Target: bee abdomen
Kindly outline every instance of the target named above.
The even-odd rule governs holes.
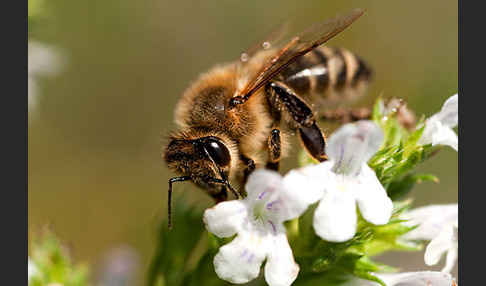
[[[321,46],[313,50],[290,65],[280,73],[284,82],[292,88],[299,94],[315,95],[323,99],[330,98],[353,97],[362,95],[364,92],[363,86],[367,86],[367,84],[371,79],[372,72],[369,66],[360,58],[347,50],[338,48],[330,48],[325,46]]]

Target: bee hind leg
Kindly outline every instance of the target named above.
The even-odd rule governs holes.
[[[340,108],[332,110],[328,110],[324,111],[319,115],[319,119],[324,121],[341,123],[341,124],[353,122],[361,120],[367,120],[371,118],[371,108],[363,107],[358,108],[352,108],[346,109]]]
[[[327,156],[325,153],[326,139],[316,123],[314,112],[307,102],[294,92],[291,88],[287,87],[283,82],[274,81],[267,84],[266,89],[267,100],[273,110],[277,110],[281,112],[288,113],[294,124],[297,125],[299,136],[303,145],[309,154],[318,161],[323,161],[327,160]]]
[[[321,162],[327,160],[328,158],[324,150],[325,150],[326,142],[325,138],[323,134],[315,122],[309,127],[303,126],[299,128],[299,133],[301,141],[309,154],[315,159]]]

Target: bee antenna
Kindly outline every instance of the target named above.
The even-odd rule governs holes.
[[[221,176],[224,181],[225,186],[227,186],[236,198],[239,199],[240,197],[239,193],[231,186],[227,178],[222,170],[219,169],[219,166],[218,168]]]
[[[238,192],[232,187],[227,179],[225,180],[225,184],[231,191],[235,196],[238,200],[240,197],[240,196]]]
[[[181,182],[189,180],[191,180],[191,177],[189,176],[182,176],[180,177],[174,177],[170,179],[169,178],[168,184],[169,182],[168,197],[168,228],[169,230],[172,229],[172,184],[175,182]]]
[[[237,191],[232,187],[224,174],[224,173],[221,172],[220,174],[222,178],[222,179],[215,178],[211,177],[207,177],[207,179],[215,183],[223,184],[224,186],[228,187],[238,200],[241,197]]]
[[[227,178],[224,173],[220,167],[209,154],[209,153],[205,148],[204,150],[206,154],[209,158],[218,171],[222,179],[222,183],[230,189],[237,199],[241,198],[240,197],[239,193],[231,186]]]

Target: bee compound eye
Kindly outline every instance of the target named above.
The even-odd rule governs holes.
[[[215,162],[217,164],[220,166],[227,166],[230,162],[231,156],[230,158],[230,153],[226,146],[221,142],[219,140],[210,138],[204,143],[204,147]]]

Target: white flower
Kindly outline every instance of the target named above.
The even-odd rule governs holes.
[[[54,47],[35,41],[29,41],[28,46],[28,102],[29,110],[33,108],[37,102],[37,98],[39,94],[38,89],[38,78],[44,76],[52,76],[58,74],[61,70],[64,59],[62,59],[60,53]]]
[[[446,252],[446,263],[442,271],[447,272],[451,271],[457,259],[458,251],[458,204],[449,204],[447,205],[434,205],[418,208],[404,214],[402,218],[410,220],[405,223],[410,226],[419,225],[417,228],[404,235],[403,238],[409,240],[432,240],[427,246],[424,257],[425,263],[430,266],[438,263],[442,255]]]
[[[451,225],[458,219],[458,204],[444,204],[442,205],[432,205],[416,208],[406,212],[401,215],[401,219],[406,219],[407,221],[403,223],[409,226],[414,226],[418,225],[419,226],[401,237],[410,240],[432,240],[440,233],[444,225]]]
[[[446,252],[446,262],[444,268],[440,271],[445,272],[450,272],[454,266],[457,260],[458,254],[458,226],[457,221],[453,224],[445,227],[439,234],[436,238],[435,238],[427,245],[424,257],[425,263],[430,266],[431,265],[436,265],[439,261],[442,255]]]
[[[414,286],[456,286],[455,282],[451,275],[447,273],[431,271],[422,271],[418,272],[410,272],[387,274],[373,274],[382,280],[388,286],[403,286],[407,285]],[[343,286],[379,286],[380,284],[376,282],[371,281],[362,279],[354,278],[342,285]]]
[[[425,124],[425,128],[421,137],[418,143],[424,145],[428,144],[437,145],[448,145],[457,151],[458,149],[458,135],[451,129],[458,125],[458,94],[456,94],[446,100],[441,110],[426,120]]]
[[[385,190],[377,178],[373,170],[366,163],[380,147],[384,136],[379,126],[370,121],[360,121],[356,123],[344,125],[330,137],[326,150],[329,161],[290,172],[286,177],[288,187],[292,189],[304,189],[299,192],[301,196],[309,195],[311,201],[315,196],[316,189],[320,191],[320,202],[314,214],[313,226],[318,236],[326,240],[336,242],[342,242],[351,239],[355,234],[357,226],[357,219],[356,202],[358,205],[361,213],[365,220],[376,225],[386,224],[389,220],[392,212],[393,205]]]
[[[28,283],[30,283],[31,277],[37,275],[38,271],[36,265],[31,260],[29,256],[28,259]]]
[[[251,174],[245,187],[248,195],[245,199],[222,202],[212,208],[205,211],[203,219],[209,232],[221,237],[230,237],[237,233],[236,238],[230,243],[221,247],[214,259],[215,271],[221,279],[234,283],[245,283],[255,278],[259,275],[261,265],[266,258],[265,271],[265,280],[270,285],[290,285],[296,278],[299,271],[299,267],[294,260],[292,252],[288,242],[283,222],[297,217],[305,211],[309,204],[316,200],[308,196],[303,196],[298,192],[290,192],[285,186],[285,180],[277,172],[260,169]]]

